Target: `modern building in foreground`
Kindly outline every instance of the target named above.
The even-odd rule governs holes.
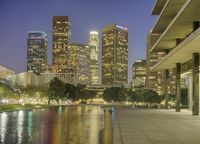
[[[41,73],[45,72],[47,68],[47,51],[48,43],[47,36],[44,32],[36,31],[32,31],[28,33],[27,48],[27,72],[32,72],[39,75]]]
[[[89,65],[90,73],[90,83],[91,85],[95,85],[100,84],[100,75],[99,70],[100,72],[99,65],[100,58],[99,55],[99,43],[98,32],[96,31],[91,31],[89,37],[89,41],[88,46],[89,44],[90,60],[89,64],[90,66]]]
[[[90,73],[89,64],[90,59],[89,58],[89,47],[87,45],[76,43],[71,43],[69,47],[70,54],[69,65],[71,69],[71,72],[76,74],[76,80],[77,84],[85,84],[85,85],[89,84],[90,81],[89,80]]]
[[[52,63],[57,69],[56,71],[60,73],[65,73],[69,72],[68,63],[69,56],[69,52],[68,48],[70,35],[71,35],[70,28],[71,26],[69,21],[69,17],[67,16],[54,16],[53,19],[53,39],[52,56]]]
[[[109,25],[105,27],[104,27],[102,35],[102,84],[107,85],[123,85],[127,84],[128,70],[128,29],[125,27],[124,27],[117,25],[113,24],[115,25]]]
[[[142,59],[138,60],[135,60],[134,64],[133,62],[132,71],[132,78],[134,79],[138,79],[142,81],[144,83],[145,83],[146,75],[146,60],[140,60]]]
[[[152,66],[150,70],[151,72],[162,71],[165,73],[165,94],[166,106],[168,106],[169,93],[168,92],[168,87],[170,80],[170,71],[174,71],[175,76],[176,80],[176,111],[179,112],[182,101],[181,100],[182,96],[181,83],[181,78],[185,79],[183,84],[187,89],[187,99],[189,108],[192,110],[193,115],[199,115],[199,96],[200,92],[199,77],[199,69],[200,35],[200,0],[170,0],[172,1],[157,0],[154,6],[152,11],[152,15],[158,15],[159,17],[153,28],[151,33],[155,34],[159,34],[160,36],[151,49],[151,52],[163,51],[167,54],[164,57],[153,66]]]

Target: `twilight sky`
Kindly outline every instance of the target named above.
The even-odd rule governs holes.
[[[101,37],[102,29],[105,25],[110,24],[118,24],[122,26],[127,26],[129,30],[129,80],[131,77],[132,70],[132,65],[135,59],[144,59],[146,54],[145,55],[146,43],[146,36],[147,32],[151,29],[156,19],[150,13],[155,1],[156,0],[0,0],[0,64],[12,69],[18,72],[26,71],[26,60],[27,38],[27,33],[30,31],[42,31],[47,33],[48,38],[49,42],[48,47],[48,62],[51,63],[52,34],[52,17],[58,15],[65,15],[70,17],[72,27],[72,31],[71,42],[75,42],[87,44],[88,40],[89,31],[94,30],[99,31],[99,37],[101,42]]]

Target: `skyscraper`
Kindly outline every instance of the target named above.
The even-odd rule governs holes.
[[[71,43],[69,47],[70,54],[69,65],[71,68],[71,72],[75,74],[76,76],[76,83],[79,84],[85,84],[85,85],[89,84],[89,53],[89,47],[87,45],[76,43]]]
[[[105,27],[104,26],[102,37],[102,83],[108,85],[120,85],[127,84],[128,66],[128,29],[124,27],[117,25],[109,25]]]
[[[155,91],[160,95],[163,95],[165,91],[165,86],[164,79],[165,79],[163,71],[159,71],[153,72],[149,70],[164,57],[165,57],[166,53],[165,51],[157,51],[151,52],[151,49],[156,42],[159,38],[160,36],[159,34],[151,33],[149,32],[147,36],[147,40],[146,57],[146,67],[147,73],[145,82],[145,86],[147,89],[151,89]],[[173,78],[170,80],[169,89],[169,93],[172,94],[175,92],[175,85],[174,87],[175,82],[174,78]],[[171,78],[172,77],[173,77],[173,73],[172,71],[169,73]]]
[[[134,60],[136,61],[133,63],[132,69],[133,75],[133,79],[137,79],[141,81],[142,83],[143,81],[143,85],[145,83],[146,75],[146,60],[140,60],[142,59],[138,60]]]
[[[44,32],[34,31],[33,31],[28,33],[27,48],[27,71],[29,72],[33,72],[38,75],[43,72],[47,69],[47,45],[48,43],[47,36]]]
[[[90,84],[98,84],[100,83],[99,78],[99,43],[98,32],[94,31],[91,31],[89,37],[89,42],[88,46],[89,45],[90,56],[89,60],[90,58]]]
[[[70,28],[69,17],[67,16],[54,16],[53,19],[53,40],[52,57],[52,62],[53,66],[57,67],[57,69],[56,71],[60,73],[64,73],[69,72],[68,62],[69,56],[68,46],[69,38],[71,33],[70,32]]]
[[[164,93],[164,85],[162,81],[163,80],[163,76],[162,72],[150,72],[150,68],[160,60],[162,59],[162,57],[166,54],[163,51],[151,52],[151,49],[158,39],[159,39],[160,35],[158,34],[152,34],[150,31],[147,36],[147,40],[146,55],[146,62],[147,74],[146,78],[145,85],[147,89],[151,89],[155,91],[160,95],[163,95]]]

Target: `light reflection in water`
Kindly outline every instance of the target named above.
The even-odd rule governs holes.
[[[43,109],[39,109],[31,111],[22,111],[6,113],[0,113],[0,118],[1,122],[0,124],[1,140],[6,141],[11,143],[26,144],[67,144],[65,143],[74,144],[112,144],[112,127],[113,115],[108,111],[104,112],[104,108],[99,107],[95,106],[81,106],[75,107],[54,107]]]
[[[110,136],[112,133],[112,111],[110,110],[104,110],[104,122],[103,137],[103,144],[107,144],[111,143],[112,144],[112,136]]]
[[[24,111],[20,111],[19,110],[17,119],[17,123],[18,129],[17,127],[18,137],[18,144],[21,144],[23,136],[22,138],[23,129],[24,117]]]
[[[5,136],[7,131],[7,122],[8,118],[7,113],[4,112],[0,114],[0,128],[1,142],[4,143]]]
[[[90,144],[94,143],[96,144],[100,141],[99,138],[99,133],[97,136],[96,132],[100,129],[102,129],[101,124],[100,126],[100,122],[99,120],[102,115],[99,115],[100,111],[98,108],[94,108],[93,110],[93,114],[90,115],[89,120],[90,125],[89,130],[89,142]]]
[[[33,113],[34,112],[30,111],[28,113],[28,130],[29,142],[31,142],[32,136],[32,126],[33,124],[32,123],[33,119],[32,121]]]

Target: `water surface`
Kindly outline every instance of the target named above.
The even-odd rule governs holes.
[[[104,110],[102,107],[94,106],[73,106],[71,107],[54,107],[41,109],[6,112],[0,113],[0,143],[3,144],[112,144],[112,125],[114,114]]]

